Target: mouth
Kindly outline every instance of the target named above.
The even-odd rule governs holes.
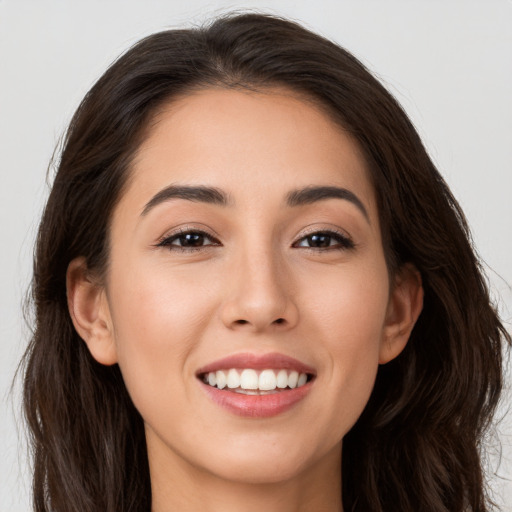
[[[236,368],[218,370],[199,374],[199,378],[206,384],[217,389],[230,391],[247,395],[262,395],[273,394],[301,387],[305,385],[313,379],[313,375],[295,370],[279,369],[268,369],[258,370],[251,368],[240,369]]]
[[[276,415],[288,410],[305,398],[309,392],[316,377],[316,373],[313,368],[295,359],[285,355],[272,353],[263,355],[239,354],[217,361],[202,368],[195,374],[202,388],[210,399],[228,411],[239,416],[264,418]]]

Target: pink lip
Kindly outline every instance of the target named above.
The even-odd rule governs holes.
[[[222,390],[199,381],[198,381],[205,393],[216,403],[230,412],[239,416],[255,418],[268,418],[282,413],[290,409],[307,396],[314,382],[313,380],[298,388],[279,391],[273,394],[261,395],[246,395],[235,392],[226,388]]]
[[[286,369],[295,370],[301,373],[307,373],[313,375],[317,374],[315,369],[305,364],[298,360],[280,353],[255,354],[247,353],[241,353],[224,358],[211,363],[199,369],[196,373],[196,375],[233,368],[241,369],[248,368],[257,370],[270,369]]]
[[[210,386],[198,378],[198,383],[210,399],[228,411],[239,416],[255,418],[266,418],[280,414],[290,409],[307,396],[314,383],[314,379],[299,388],[282,390],[275,393],[262,395],[245,395],[226,388],[221,390],[215,387]],[[195,374],[199,377],[206,373],[233,368],[240,369],[251,368],[256,370],[271,369],[289,369],[315,376],[316,372],[313,368],[291,357],[277,353],[272,353],[260,355],[245,353],[234,355],[218,360],[199,369]]]

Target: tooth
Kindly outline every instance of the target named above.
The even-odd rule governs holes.
[[[259,373],[253,369],[243,369],[240,374],[235,368],[227,370],[221,370],[214,372],[210,372],[203,375],[203,381],[211,386],[217,386],[218,389],[224,389],[226,386],[231,389],[270,391],[275,392],[276,388],[283,389],[287,387],[293,389],[307,384],[307,374],[298,372],[294,370],[289,372],[284,369],[279,370],[265,369]]]
[[[226,375],[224,371],[217,371],[216,374],[216,384],[219,389],[224,389],[222,388],[226,387],[227,381]]]
[[[258,389],[258,376],[255,370],[251,369],[244,369],[240,377],[240,384],[239,384],[242,389],[249,389],[253,390]]]
[[[276,376],[273,370],[267,369],[261,372],[259,378],[259,382],[258,386],[260,390],[275,390],[277,382]]]
[[[297,386],[298,379],[299,375],[297,371],[291,371],[288,377],[288,386],[293,389],[294,388]]]
[[[240,377],[238,373],[235,369],[231,369],[228,371],[227,380],[227,387],[231,389],[240,387]]]
[[[277,376],[277,380],[276,384],[278,388],[285,389],[288,385],[288,375],[286,369],[282,369],[278,372]]]

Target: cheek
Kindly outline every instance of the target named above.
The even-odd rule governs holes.
[[[321,338],[327,340],[334,355],[340,351],[347,351],[354,354],[368,350],[374,350],[379,347],[388,304],[389,292],[389,285],[385,265],[361,265],[346,269],[342,268],[334,272],[325,272],[312,275],[308,282],[302,287],[306,293],[303,300],[306,306],[302,312],[310,316],[312,322],[317,321],[315,328],[319,330],[322,334]]]
[[[111,280],[113,285],[110,300],[118,360],[126,385],[135,404],[143,415],[149,396],[149,407],[151,407],[151,396],[156,400],[156,390],[179,389],[186,373],[193,371],[186,365],[191,353],[196,350],[201,339],[205,324],[212,316],[211,296],[202,284],[185,273],[174,272],[171,276],[167,270],[157,265],[138,269],[131,267],[129,279],[113,274]],[[177,400],[184,393],[172,393]]]
[[[371,266],[348,272],[340,272],[338,279],[326,279],[322,281],[317,275],[316,284],[324,283],[314,295],[310,295],[310,321],[317,341],[316,350],[322,354],[321,360],[326,361],[318,383],[326,391],[323,396],[325,408],[331,410],[331,421],[325,424],[341,426],[343,435],[351,428],[362,412],[372,391],[378,367],[379,353],[388,302],[389,286],[385,267],[377,266]]]

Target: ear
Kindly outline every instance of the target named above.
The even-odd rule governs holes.
[[[111,318],[107,299],[104,287],[95,282],[88,269],[85,258],[81,257],[72,260],[68,267],[66,279],[68,308],[76,331],[85,342],[95,360],[104,365],[111,365],[117,363],[117,356]]]
[[[390,295],[379,355],[379,364],[385,364],[398,356],[405,347],[408,341],[413,328],[421,312],[423,305],[423,297],[424,295],[421,276],[419,272],[413,264],[405,264],[396,274]]]

